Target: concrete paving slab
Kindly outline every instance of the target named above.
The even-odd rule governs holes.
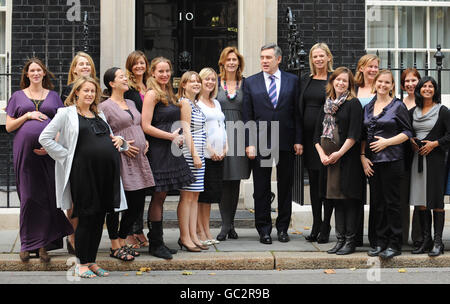
[[[15,244],[19,242],[20,245],[19,234],[17,230],[0,230],[0,253],[10,253],[15,252],[14,249]],[[19,250],[20,252],[20,247]]]

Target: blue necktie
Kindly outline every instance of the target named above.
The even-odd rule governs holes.
[[[276,108],[277,104],[277,89],[275,80],[275,76],[273,75],[269,76],[269,77],[271,80],[270,87],[269,85],[269,90],[268,94],[274,108]]]

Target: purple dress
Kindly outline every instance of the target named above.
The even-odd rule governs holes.
[[[20,128],[16,130],[13,145],[13,158],[16,177],[16,185],[20,203],[20,227],[21,251],[34,251],[44,247],[48,250],[63,248],[62,238],[73,233],[73,228],[62,211],[56,207],[55,184],[55,170],[54,161],[49,155],[41,156],[35,154],[32,150],[41,148],[38,139],[41,133],[55,115],[58,108],[63,107],[62,101],[56,92],[50,91],[38,110],[49,117],[46,121],[30,120],[26,121]],[[6,110],[7,115],[13,118],[18,118],[25,114],[37,110],[34,104],[21,90],[14,93],[9,100]]]

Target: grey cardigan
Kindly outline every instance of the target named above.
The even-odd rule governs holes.
[[[56,115],[40,135],[39,141],[42,146],[55,161],[55,175],[56,195],[57,207],[63,210],[67,210],[72,208],[72,199],[69,178],[79,133],[79,121],[75,105],[63,108],[59,108]],[[120,180],[121,203],[119,209],[115,209],[116,212],[126,210],[127,206],[122,180]],[[98,115],[107,123],[104,115],[101,111]],[[125,140],[122,149],[126,151],[128,147]],[[58,133],[60,134],[57,142],[55,138]],[[113,134],[111,128],[109,133]]]

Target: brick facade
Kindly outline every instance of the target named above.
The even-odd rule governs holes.
[[[308,53],[311,46],[318,42],[325,42],[329,46],[334,58],[334,68],[343,65],[353,69],[359,57],[364,54],[365,42],[365,6],[364,1],[356,0],[304,0],[300,1],[294,0],[278,0],[278,43],[282,49],[284,54],[287,55],[289,51],[287,37],[289,32],[286,17],[287,8],[290,7],[294,15],[296,15],[296,24],[304,45],[305,52]],[[306,58],[306,66],[309,70],[308,58]]]
[[[73,5],[67,5],[68,0],[14,0],[12,14],[12,39],[11,54],[12,92],[20,89],[20,77],[25,61],[34,55],[47,64],[50,71],[54,73],[56,78],[54,82],[56,92],[60,92],[60,82],[64,88],[67,82],[67,75],[74,53],[84,49],[83,40],[83,21],[70,22],[67,18],[67,12]],[[88,41],[89,53],[93,58],[98,72],[100,61],[100,0],[80,0],[81,21],[83,20],[84,12],[88,11],[88,22],[89,28]],[[7,142],[12,140],[13,135],[7,134],[4,126],[0,126],[0,187],[5,186],[7,169],[6,160],[12,157],[12,142],[9,147]],[[14,184],[15,177],[13,171],[11,159],[10,176],[10,181]]]

